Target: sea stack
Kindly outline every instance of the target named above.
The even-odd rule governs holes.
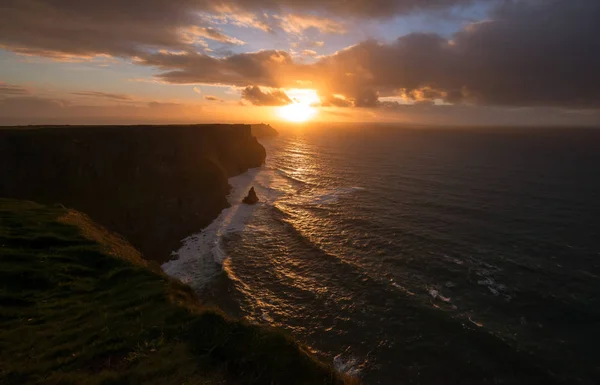
[[[251,205],[256,204],[259,200],[253,187],[252,186],[247,195],[243,200],[243,203]]]

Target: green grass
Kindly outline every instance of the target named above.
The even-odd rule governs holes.
[[[338,377],[331,368],[316,361],[283,334],[226,318],[217,311],[200,309],[192,289],[163,275],[156,267],[148,266],[127,243],[94,224],[86,216],[58,207],[48,207],[29,202],[0,199],[0,384],[307,384],[346,384],[354,381]]]

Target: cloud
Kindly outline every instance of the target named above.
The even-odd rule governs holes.
[[[196,42],[196,39],[200,37],[205,38],[216,41],[226,44],[237,45],[245,45],[246,43],[234,37],[229,36],[216,29],[212,27],[203,27],[193,26],[183,30],[183,33],[188,42],[192,44]]]
[[[262,91],[260,87],[256,86],[247,86],[242,92],[242,99],[244,99],[256,106],[279,106],[286,105],[292,103],[292,101],[283,91],[279,90]]]
[[[28,114],[37,115],[35,114],[47,115],[51,116],[52,114],[62,110],[70,104],[66,101],[36,96],[27,96],[23,97],[13,97],[4,99],[0,99],[0,117],[22,116]]]
[[[206,95],[205,98],[205,100],[210,101],[222,101],[221,99],[215,96],[210,95]]]
[[[202,91],[197,87],[193,87],[193,91],[198,94],[202,94]]]
[[[322,41],[305,40],[303,36],[299,36],[301,40],[299,41],[290,43],[290,47],[289,51],[293,56],[297,55],[297,49],[301,49],[300,53],[305,56],[309,56],[314,57],[318,56],[316,49],[323,48],[326,44]]]
[[[217,58],[198,53],[186,55],[177,55],[161,52],[140,56],[136,63],[156,67],[163,71],[156,77],[163,81],[178,84],[218,84],[245,87],[251,84],[258,84],[269,87],[276,87],[279,83],[283,82],[295,73],[297,67],[288,53],[284,51],[269,50],[250,53],[236,54],[223,58]]]
[[[276,1],[268,0],[238,0],[236,1],[224,1],[227,3],[232,4],[238,8],[249,10],[275,11],[288,10],[304,13],[316,13],[321,12],[329,15],[345,17],[364,18],[388,18],[399,15],[422,10],[428,10],[445,9],[453,6],[469,4],[473,2],[472,0],[347,0],[343,1],[303,0],[280,0]]]
[[[19,95],[25,95],[29,93],[27,89],[23,87],[6,83],[0,81],[0,97],[12,96]]]
[[[274,88],[292,88],[301,82],[313,85],[322,95],[335,94],[342,95],[358,107],[380,107],[379,96],[400,96],[409,101],[420,102],[440,99],[448,103],[513,106],[561,106],[581,108],[600,108],[600,38],[600,2],[593,0],[581,0],[574,2],[533,0],[528,2],[509,3],[498,8],[487,21],[470,24],[449,39],[436,34],[408,34],[386,44],[371,40],[365,41],[310,64],[295,62],[288,52],[275,50],[236,54],[222,58],[214,58],[203,54],[177,55],[159,53],[142,56],[139,63],[162,69],[158,79],[172,83],[203,83],[241,86],[256,85]]]
[[[117,57],[127,57],[158,49],[195,51],[190,35],[238,45],[244,43],[237,38],[225,35],[210,25],[220,20],[230,21],[242,26],[250,26],[271,32],[276,21],[271,15],[286,19],[285,27],[297,31],[313,27],[329,33],[338,33],[341,27],[338,22],[332,21],[331,17],[341,18],[346,17],[361,19],[376,18],[390,18],[396,15],[422,10],[442,9],[472,2],[472,0],[354,0],[342,1],[302,0],[220,0],[129,0],[125,1],[109,0],[2,0],[2,22],[0,26],[0,47],[17,52],[57,58],[66,57],[91,57],[102,54]]]
[[[170,123],[196,121],[201,117],[201,107],[197,105],[159,102],[153,102],[137,104],[122,104],[88,105],[69,101],[57,98],[52,98],[32,95],[34,96],[19,96],[4,98],[0,98],[0,124],[4,125],[11,124],[109,124],[149,122],[166,122]]]
[[[332,95],[328,97],[321,97],[321,106],[326,107],[349,107],[353,105],[354,104],[350,101],[344,98],[339,96]]]
[[[582,108],[600,108],[600,38],[600,2],[593,0],[581,0],[574,2],[552,0],[507,3],[496,10],[487,21],[471,24],[448,40],[436,34],[412,34],[404,36],[389,44],[383,44],[376,41],[366,41],[327,57],[314,64],[309,72],[313,74],[313,83],[319,85],[324,92],[341,94],[355,101],[356,106],[378,106],[377,96],[400,96],[412,101],[441,99],[450,103],[511,106],[562,106]]]
[[[249,28],[254,28],[269,33],[274,33],[274,29],[278,25],[265,13],[254,13],[246,11],[242,11],[238,9],[234,9],[229,6],[224,6],[219,9],[220,13],[218,14],[209,14],[205,15],[206,19],[215,24],[230,24],[238,27]]]
[[[374,110],[376,114],[375,121],[400,121],[424,125],[448,125],[459,124],[463,126],[494,126],[498,127],[519,126],[560,126],[569,127],[586,126],[597,127],[600,120],[600,110],[590,111],[584,114],[576,113],[563,109],[547,107],[537,107],[517,108],[490,106],[446,105],[433,105],[425,103],[420,103],[412,105],[404,105],[393,103]]]
[[[364,89],[353,96],[354,107],[377,107],[379,104],[379,93],[373,89]]]
[[[306,49],[302,51],[301,54],[305,56],[310,56],[312,57],[317,56],[317,52],[313,50]]]
[[[499,106],[552,106],[589,109],[600,108],[600,2],[596,0],[536,0],[504,1],[483,21],[468,25],[450,38],[434,34],[409,34],[387,43],[368,40],[308,64],[296,61],[287,51],[269,50],[215,57],[193,50],[183,31],[195,26],[207,36],[213,31],[206,23],[218,17],[246,19],[247,24],[259,19],[268,24],[273,18],[260,12],[278,12],[284,9],[277,20],[298,18],[289,31],[307,29],[321,19],[386,17],[416,10],[437,9],[471,2],[467,0],[439,0],[427,1],[405,0],[350,0],[342,2],[315,0],[259,0],[210,2],[202,0],[131,0],[126,2],[70,0],[4,0],[8,5],[3,8],[3,22],[0,26],[0,44],[19,52],[64,55],[93,55],[100,53],[133,57],[135,64],[157,68],[157,81],[176,84],[210,84],[242,87],[255,86],[277,89],[294,88],[301,84],[309,84],[321,95],[338,95],[358,108],[391,107],[390,102],[380,102],[380,97],[396,96],[411,102],[426,104],[438,99],[453,104]],[[233,16],[222,16],[223,9],[231,10]],[[256,103],[262,103],[262,95],[258,95]]]
[[[347,31],[344,23],[329,18],[306,14],[305,15],[299,14],[290,14],[283,16],[275,16],[279,21],[279,27],[288,33],[300,35],[307,29],[314,28],[322,33],[335,34],[343,34]]]
[[[115,103],[103,105],[90,105],[82,104],[82,100],[70,101],[61,99],[31,95],[0,98],[0,125],[17,124],[129,124],[150,123],[185,123],[215,120],[215,115],[207,115],[199,105],[153,101],[148,103],[130,104]],[[542,107],[524,108],[513,108],[484,106],[448,105],[434,106],[426,104],[402,105],[397,103],[382,102],[379,109],[356,108],[336,109],[324,109],[323,113],[340,120],[361,121],[401,121],[409,123],[440,125],[456,124],[485,126],[520,125],[569,126],[582,125],[597,126],[600,119],[600,110],[592,110],[582,111]],[[238,107],[228,106],[225,110],[229,115],[232,108]],[[249,111],[247,117],[255,116],[255,112]],[[333,95],[332,97],[342,100],[339,96]],[[240,105],[249,105],[241,101]]]
[[[72,94],[78,96],[94,98],[107,99],[115,101],[131,101],[134,99],[130,95],[109,93],[94,91],[81,91],[77,92],[73,92]]]

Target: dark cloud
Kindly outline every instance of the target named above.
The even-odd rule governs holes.
[[[161,1],[144,1],[135,0],[121,1],[35,0],[30,1],[12,0],[4,0],[0,6],[2,13],[2,23],[0,23],[0,45],[18,52],[41,54],[45,56],[71,55],[88,56],[99,54],[108,54],[118,56],[136,55],[143,47],[183,49],[187,46],[177,28],[181,26],[191,26],[194,20],[190,14],[175,4],[171,5]]]
[[[205,98],[205,100],[210,101],[222,101],[221,99],[215,96],[210,95],[206,95]]]
[[[182,55],[159,53],[142,57],[140,63],[157,67],[165,71],[158,76],[164,81],[175,83],[212,83],[245,86],[252,84],[274,88],[295,87],[299,81],[309,82],[323,95],[340,94],[358,107],[379,107],[379,96],[398,96],[417,102],[439,99],[450,103],[517,106],[563,106],[581,108],[600,108],[600,38],[600,0],[579,0],[575,2],[556,0],[539,1],[531,0],[505,4],[496,10],[488,20],[468,25],[449,40],[435,34],[412,34],[404,36],[389,44],[369,40],[324,58],[313,64],[296,63],[287,52],[274,50],[233,55],[219,59],[200,54]]]
[[[134,99],[130,95],[109,93],[94,91],[78,91],[71,94],[78,96],[95,98],[106,99],[116,101],[131,101]]]
[[[471,24],[448,40],[436,34],[413,34],[402,37],[389,44],[367,41],[328,57],[315,64],[313,70],[316,78],[312,81],[331,93],[341,94],[356,100],[356,106],[376,106],[376,93],[385,96],[399,95],[414,101],[440,99],[453,103],[517,106],[568,106],[584,108],[600,108],[600,28],[600,1],[592,0],[564,1],[556,0],[532,1],[510,3],[498,8],[487,21]]]
[[[292,103],[292,100],[283,92],[279,90],[263,91],[257,86],[247,86],[242,92],[242,98],[257,106],[277,106],[286,105]]]
[[[277,18],[265,16],[265,11],[286,18],[292,14],[298,28],[310,27],[323,28],[329,31],[340,30],[335,23],[314,14],[319,12],[327,16],[360,18],[389,17],[418,10],[438,9],[472,2],[472,0],[290,0],[122,0],[3,0],[0,5],[3,20],[0,24],[0,46],[14,51],[53,57],[65,55],[90,56],[101,54],[124,57],[136,55],[149,49],[192,50],[197,38],[206,38],[229,44],[242,44],[241,40],[227,36],[210,25],[211,17],[222,17],[233,20],[240,25],[253,26],[269,31],[273,29],[269,22],[281,24]]]
[[[359,92],[355,94],[353,99],[355,107],[377,107],[379,103],[379,93],[372,89],[364,89]]]
[[[255,85],[273,88],[294,88],[301,84],[310,84],[322,95],[341,95],[358,107],[390,107],[389,103],[380,102],[379,97],[397,96],[420,103],[430,103],[437,99],[456,104],[515,106],[554,106],[595,109],[600,107],[600,0],[535,0],[505,1],[484,21],[469,25],[449,39],[436,34],[409,34],[387,44],[369,40],[309,64],[296,63],[287,51],[268,50],[216,58],[191,50],[186,34],[203,37],[212,33],[208,26],[197,26],[198,18],[194,10],[216,12],[215,3],[223,10],[242,13],[283,8],[292,12],[317,11],[343,16],[379,17],[420,9],[431,9],[469,2],[457,0],[420,1],[414,0],[395,1],[273,0],[224,1],[176,0],[84,1],[66,0],[4,0],[0,6],[4,17],[0,27],[0,43],[12,49],[30,53],[41,50],[46,53],[90,54],[105,53],[134,57],[134,63],[158,68],[160,81],[179,84],[218,84],[245,87]],[[148,50],[153,47],[170,50]]]
[[[2,23],[0,23],[0,46],[21,53],[34,54],[56,58],[69,55],[82,56],[107,55],[125,57],[133,56],[151,49],[184,50],[195,50],[194,45],[202,38],[229,44],[244,44],[241,40],[226,35],[208,24],[197,12],[213,8],[213,1],[177,0],[106,0],[102,1],[90,0],[3,0],[0,9],[2,13]]]
[[[192,53],[184,55],[167,53],[146,54],[140,57],[137,63],[156,67],[164,71],[158,76],[161,80],[172,83],[183,84],[208,83],[241,86],[245,87],[251,84],[258,84],[269,87],[277,87],[293,76],[297,67],[288,53],[284,51],[268,50],[251,53],[238,54],[223,58],[217,58],[202,54]]]
[[[351,101],[334,95],[326,97],[322,96],[320,97],[321,101],[321,106],[326,107],[349,107],[353,105],[352,101]]]
[[[276,11],[284,9],[303,12],[322,12],[329,15],[360,18],[386,18],[421,10],[432,10],[448,8],[453,6],[473,3],[473,0],[346,0],[342,1],[336,0],[239,0],[234,2],[230,1],[227,3],[234,4],[242,9],[253,10],[274,10]]]

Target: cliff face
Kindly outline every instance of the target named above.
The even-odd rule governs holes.
[[[227,178],[263,164],[266,155],[265,150],[252,135],[248,125],[195,125],[191,126],[132,126],[64,127],[0,129],[0,197],[6,197],[33,200],[44,203],[57,203],[80,210],[102,225],[122,235],[141,251],[146,259],[163,261],[169,258],[170,252],[178,247],[180,240],[208,225],[227,204],[226,197],[229,190]]]

